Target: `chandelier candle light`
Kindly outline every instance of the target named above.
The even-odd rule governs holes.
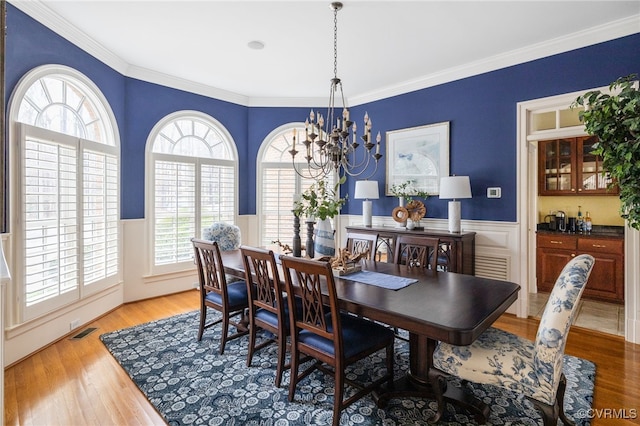
[[[356,181],[354,199],[364,199],[362,208],[363,214],[363,225],[366,227],[372,227],[372,202],[370,200],[379,198],[379,193],[378,182],[373,180],[365,180],[363,181]]]
[[[442,177],[440,181],[439,199],[451,199],[448,204],[448,227],[450,233],[461,233],[461,219],[460,202],[456,199],[472,198],[469,177],[467,176],[450,176],[448,177]]]
[[[367,170],[373,158],[375,162],[375,169],[366,177],[371,177],[376,172],[379,160],[382,156],[380,152],[380,145],[381,137],[379,131],[374,144],[371,134],[372,122],[367,112],[364,117],[364,127],[362,136],[363,148],[359,150],[360,145],[356,136],[357,126],[350,118],[350,113],[345,101],[341,81],[337,76],[337,13],[344,5],[340,2],[334,2],[330,5],[334,13],[334,76],[331,80],[329,105],[325,116],[312,110],[305,122],[305,133],[304,138],[301,142],[304,146],[305,153],[306,167],[296,167],[295,157],[300,152],[296,150],[297,133],[294,129],[291,153],[294,169],[303,178],[319,180],[336,171],[339,176],[362,176]],[[335,94],[339,90],[342,103],[342,113],[336,113]],[[375,146],[375,152],[372,151]]]

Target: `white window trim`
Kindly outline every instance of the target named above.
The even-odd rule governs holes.
[[[271,131],[263,140],[256,155],[256,207],[258,234],[258,242],[263,240],[265,230],[261,219],[264,215],[263,203],[264,199],[262,194],[264,168],[268,166],[271,168],[287,169],[286,162],[279,162],[263,161],[265,153],[274,139],[281,134],[293,129],[298,129],[298,135],[304,135],[300,130],[305,128],[305,123],[301,122],[291,122],[280,126]],[[304,246],[306,231],[304,228],[304,223],[302,223],[300,233],[302,240]],[[334,228],[338,229],[340,224],[338,215],[333,221]],[[302,163],[301,158],[302,153],[298,153],[298,163]],[[296,146],[305,147],[298,139]],[[338,179],[337,173],[334,174],[333,178],[336,183]],[[292,170],[293,161],[288,161],[289,166]],[[300,222],[305,222],[302,217]],[[293,235],[293,228],[291,232]]]
[[[41,78],[53,75],[67,76],[72,81],[77,81],[86,87],[96,103],[101,105],[106,116],[104,125],[106,133],[112,136],[113,145],[104,145],[114,147],[118,155],[119,168],[121,167],[120,146],[120,136],[115,115],[110,104],[98,86],[90,79],[79,71],[67,66],[56,64],[45,64],[37,67],[23,75],[16,85],[10,97],[8,104],[7,125],[9,146],[8,150],[10,186],[8,213],[9,217],[12,254],[8,258],[12,260],[11,270],[19,270],[23,263],[16,240],[18,236],[15,231],[19,228],[21,219],[18,193],[21,187],[20,163],[21,150],[17,142],[21,136],[20,124],[18,120],[20,105],[30,87]],[[25,309],[21,296],[20,282],[14,278],[11,285],[7,287],[7,295],[6,300],[15,302],[6,304],[10,307],[6,317],[8,327],[26,322],[31,320],[25,317]],[[118,271],[114,280],[117,284],[122,281],[122,236],[120,233],[118,244]],[[102,290],[95,288],[80,293],[80,301]],[[117,184],[119,189],[118,204],[118,218],[121,213],[121,175],[119,172]]]
[[[153,144],[157,135],[168,123],[181,118],[196,118],[212,124],[228,142],[232,160],[219,160],[199,159],[200,164],[214,161],[218,164],[226,162],[233,163],[234,169],[234,222],[238,222],[238,199],[239,187],[238,183],[239,171],[239,157],[235,141],[226,127],[212,116],[195,110],[181,110],[170,114],[164,117],[156,123],[149,133],[145,146],[145,218],[146,222],[145,231],[145,239],[150,247],[146,254],[146,278],[190,270],[194,270],[194,262],[182,262],[166,265],[155,265],[154,260],[155,256],[154,225],[155,219],[154,208],[154,189],[155,173],[152,155]],[[196,198],[200,194],[196,192]]]

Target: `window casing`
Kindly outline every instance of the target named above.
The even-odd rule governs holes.
[[[190,238],[201,238],[204,229],[216,221],[235,223],[236,207],[237,155],[231,137],[221,125],[209,116],[193,111],[183,111],[171,115],[159,122],[152,131],[148,143],[149,175],[148,184],[151,234],[153,238],[153,251],[150,268],[153,274],[187,269],[193,267],[193,249]]]
[[[114,118],[106,100],[95,86],[81,74],[69,68],[57,66],[42,66],[26,75],[16,89],[14,103],[16,110],[15,136],[17,149],[16,186],[16,219],[14,225],[16,232],[16,289],[18,321],[22,322],[38,317],[84,298],[119,282],[120,235],[119,230],[119,150]]]

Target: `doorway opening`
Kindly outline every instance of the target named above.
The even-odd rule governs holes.
[[[544,218],[548,213],[546,203],[540,201],[538,194],[538,141],[559,138],[567,138],[585,136],[584,127],[578,118],[578,110],[568,107],[582,92],[578,92],[524,102],[518,104],[519,153],[519,185],[522,195],[519,199],[519,220],[522,225],[521,232],[521,250],[523,262],[522,279],[524,293],[521,308],[526,310],[528,316],[537,317],[541,315],[549,293],[538,291],[536,271],[537,261],[536,238],[539,224],[544,222]],[[611,303],[583,297],[574,320],[575,325],[615,335],[625,336],[625,327],[627,311],[625,304]],[[630,277],[625,276],[625,287],[629,281]],[[557,210],[563,210],[564,206],[560,205]],[[631,335],[626,338],[631,341]],[[625,239],[627,231],[625,226]]]

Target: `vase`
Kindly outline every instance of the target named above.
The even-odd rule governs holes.
[[[330,219],[326,218],[318,221],[316,229],[314,248],[315,256],[335,256],[335,246],[334,231]]]
[[[399,201],[399,206],[401,207],[405,207],[405,198],[403,197],[398,197]],[[402,222],[398,222],[397,225],[398,227],[405,228],[407,224],[407,222],[406,220]]]

